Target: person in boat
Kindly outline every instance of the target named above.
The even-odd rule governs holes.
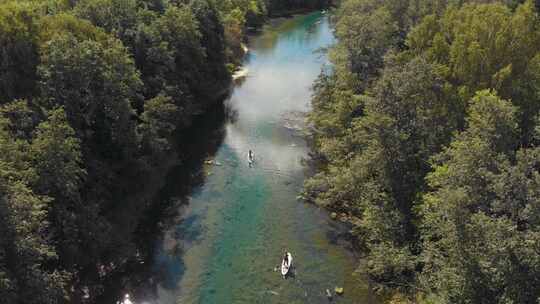
[[[289,267],[290,265],[287,252],[285,252],[283,259],[284,262],[286,267]]]

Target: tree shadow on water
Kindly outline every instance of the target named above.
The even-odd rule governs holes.
[[[225,124],[234,116],[223,100],[230,96],[226,96],[214,104],[202,115],[194,119],[193,124],[175,137],[175,148],[179,156],[179,161],[167,173],[163,186],[156,195],[145,212],[144,218],[140,223],[136,232],[136,248],[139,258],[133,261],[128,262],[124,268],[106,282],[104,294],[96,300],[100,303],[113,303],[122,298],[123,294],[129,293],[137,304],[137,299],[141,299],[148,303],[152,303],[158,296],[158,288],[174,289],[184,274],[185,266],[182,258],[184,249],[181,243],[195,242],[201,235],[202,229],[199,216],[193,215],[185,218],[181,218],[182,207],[188,203],[190,195],[206,182],[206,176],[203,169],[205,160],[214,157],[225,138]],[[173,237],[166,235],[173,230]]]
[[[328,224],[328,229],[326,232],[326,237],[329,243],[333,245],[337,245],[346,249],[352,252],[354,248],[353,247],[353,243],[354,237],[351,233],[352,225],[345,223],[331,220]]]

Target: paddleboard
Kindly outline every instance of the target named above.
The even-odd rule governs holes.
[[[291,253],[287,252],[287,262],[284,258],[282,261],[281,268],[281,274],[285,277],[288,273],[291,268],[292,264],[292,257]]]

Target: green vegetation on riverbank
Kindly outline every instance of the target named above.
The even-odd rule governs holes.
[[[269,13],[267,6],[272,3],[256,0],[221,1],[203,0],[182,1],[140,0],[80,0],[24,1],[0,0],[0,297],[4,303],[77,303],[84,295],[80,287],[88,286],[92,300],[103,289],[100,285],[110,273],[138,255],[133,236],[148,205],[144,195],[150,177],[163,168],[166,157],[182,152],[170,138],[187,131],[195,116],[203,113],[230,85],[230,73],[226,65],[238,61],[241,55],[234,50],[243,42],[245,27],[259,25]]]
[[[339,42],[331,51],[333,71],[322,74],[314,86],[313,111],[309,118],[313,126],[313,139],[320,170],[305,186],[305,198],[328,208],[352,224],[358,245],[366,255],[363,268],[381,291],[398,292],[419,303],[536,303],[540,298],[540,115],[540,22],[537,4],[532,1],[426,1],[345,0],[336,15],[336,32]]]

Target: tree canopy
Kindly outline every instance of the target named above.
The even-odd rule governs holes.
[[[333,210],[343,220],[353,224],[353,233],[366,256],[363,269],[381,291],[404,294],[415,303],[536,303],[540,295],[539,274],[538,229],[535,222],[540,210],[537,203],[539,89],[537,85],[540,24],[537,5],[532,1],[412,1],[347,0],[342,2],[336,17],[337,45],[329,51],[334,68],[323,73],[314,85],[313,111],[309,118],[319,171],[305,183],[305,198]]]

